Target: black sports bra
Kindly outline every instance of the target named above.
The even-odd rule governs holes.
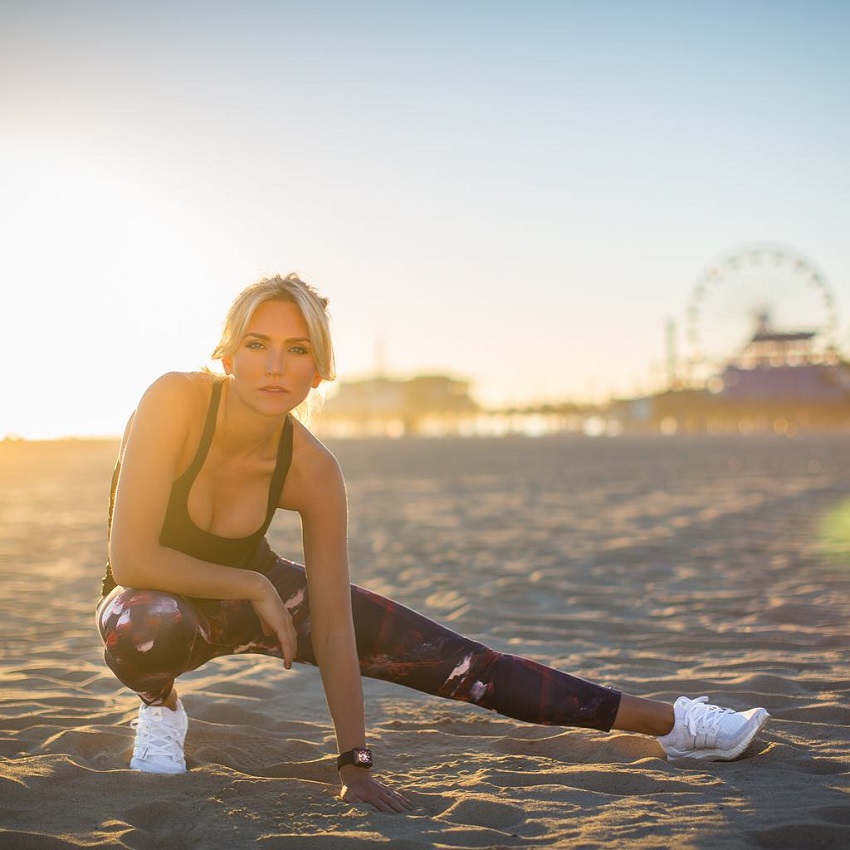
[[[196,454],[188,469],[173,482],[168,506],[160,540],[162,545],[184,552],[202,560],[233,566],[248,567],[248,560],[266,533],[276,510],[282,489],[292,459],[292,422],[288,416],[279,442],[277,461],[270,485],[265,520],[258,530],[245,538],[226,538],[200,529],[192,520],[188,511],[188,499],[190,490],[207,456],[213,437],[221,394],[222,382],[217,382],[213,387],[204,431]]]
[[[201,529],[192,520],[188,510],[188,497],[192,486],[205,461],[213,438],[223,382],[218,380],[213,386],[203,433],[196,455],[187,470],[173,482],[160,540],[161,544],[208,562],[266,573],[276,557],[264,537],[278,506],[281,492],[292,460],[293,429],[291,417],[287,416],[279,444],[276,464],[269,489],[266,517],[260,528],[249,536],[241,538],[223,537]],[[108,562],[102,589],[103,596],[116,586]],[[120,466],[120,461],[113,475],[109,514],[110,526]]]

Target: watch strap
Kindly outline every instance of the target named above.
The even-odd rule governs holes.
[[[339,769],[347,765],[353,765],[365,769],[369,769],[373,766],[372,753],[368,748],[355,747],[353,749],[340,754],[337,758],[337,768]]]

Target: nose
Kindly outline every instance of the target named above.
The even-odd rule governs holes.
[[[267,359],[265,372],[269,377],[283,375],[284,365],[284,356],[283,352],[278,352],[270,351]]]

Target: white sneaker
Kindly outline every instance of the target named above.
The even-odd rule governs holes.
[[[139,771],[164,774],[177,774],[186,772],[183,746],[188,727],[188,718],[179,698],[174,712],[166,707],[142,705],[139,710],[137,719],[133,720],[131,724],[136,730],[135,746],[130,765],[131,769]]]
[[[681,695],[674,704],[675,724],[671,732],[657,739],[670,759],[686,758],[716,760],[732,760],[741,755],[770,717],[769,713],[763,708],[754,708],[740,713],[708,704],[708,697],[702,696],[693,700]]]

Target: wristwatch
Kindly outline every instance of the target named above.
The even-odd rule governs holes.
[[[337,759],[337,768],[339,769],[346,765],[352,765],[369,770],[373,766],[372,751],[367,748],[356,747],[339,755]]]

